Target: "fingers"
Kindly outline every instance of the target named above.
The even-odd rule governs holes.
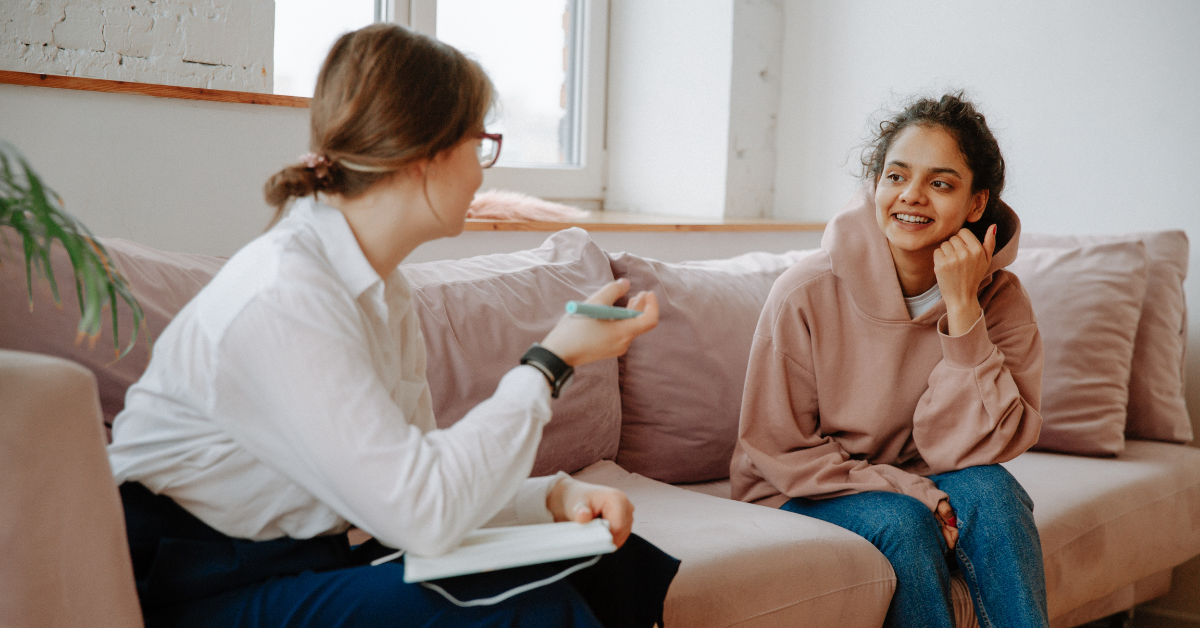
[[[633,506],[624,493],[615,489],[603,489],[590,492],[589,498],[592,514],[600,517],[608,521],[614,544],[619,548],[625,543],[631,533],[633,517]]]
[[[983,248],[989,261],[994,253],[996,242],[997,225],[993,224],[986,232],[984,237]]]
[[[635,338],[657,326],[659,318],[659,311],[656,294],[649,292],[641,292],[630,300],[629,307],[643,312],[643,314],[633,318],[616,321],[605,321],[598,324],[609,326],[616,332],[612,341],[613,356],[624,355]]]
[[[659,317],[659,309],[655,293],[643,291],[630,300],[629,307],[643,312],[641,316],[626,320],[636,331],[635,336],[646,332],[656,327]]]
[[[958,539],[957,519],[954,511],[948,500],[943,500],[938,503],[937,508],[934,514],[941,528],[942,533],[949,549],[954,549]]]
[[[587,523],[596,517],[591,507],[586,503],[579,503],[575,508],[572,518],[572,520],[578,523]]]
[[[947,545],[948,549],[953,550],[956,546],[958,535],[957,529],[949,526],[942,526],[942,532]]]
[[[617,489],[574,481],[571,486],[574,504],[571,510],[570,520],[580,523],[586,523],[597,517],[607,520],[615,545],[620,548],[631,534],[634,507],[625,494]]]
[[[623,278],[607,284],[598,291],[585,300],[588,303],[606,305],[611,305],[618,299],[626,294],[630,288],[630,284],[628,280]]]

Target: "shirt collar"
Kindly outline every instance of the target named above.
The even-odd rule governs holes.
[[[296,201],[290,215],[296,219],[312,226],[325,251],[326,256],[340,279],[356,299],[374,285],[382,280],[366,258],[342,212],[312,197],[304,197]]]

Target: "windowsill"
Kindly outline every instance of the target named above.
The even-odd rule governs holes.
[[[236,91],[174,86],[102,79],[11,71],[0,71],[0,84],[8,84],[113,93],[136,94],[156,97],[206,101],[308,108],[311,98]]]
[[[775,232],[820,231],[825,228],[825,223],[810,223],[762,219],[711,219],[601,211],[594,211],[582,219],[560,222],[491,220],[477,219],[467,219],[465,231],[520,231],[551,232],[578,226],[588,231],[603,232]]]

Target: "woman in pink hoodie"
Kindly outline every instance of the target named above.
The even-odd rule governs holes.
[[[919,99],[882,125],[874,142],[864,153],[864,178],[871,184],[828,224],[819,254],[807,257],[778,278],[765,305],[754,338],[743,401],[738,445],[731,466],[734,497],[822,519],[864,536],[889,558],[898,580],[885,626],[953,627],[949,563],[956,563],[966,577],[980,626],[1048,626],[1040,544],[1028,495],[998,463],[1013,459],[1037,442],[1043,350],[1031,303],[1016,277],[1002,269],[1016,258],[1020,225],[1015,213],[1000,200],[1005,168],[996,140],[972,104],[953,94],[937,100]]]

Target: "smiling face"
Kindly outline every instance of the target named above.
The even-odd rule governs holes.
[[[986,206],[989,191],[971,192],[972,174],[953,136],[940,127],[913,125],[898,133],[886,154],[884,166],[876,185],[875,196],[878,224],[886,237],[898,264],[901,257],[927,256],[931,265],[933,252],[967,223],[979,220]]]

